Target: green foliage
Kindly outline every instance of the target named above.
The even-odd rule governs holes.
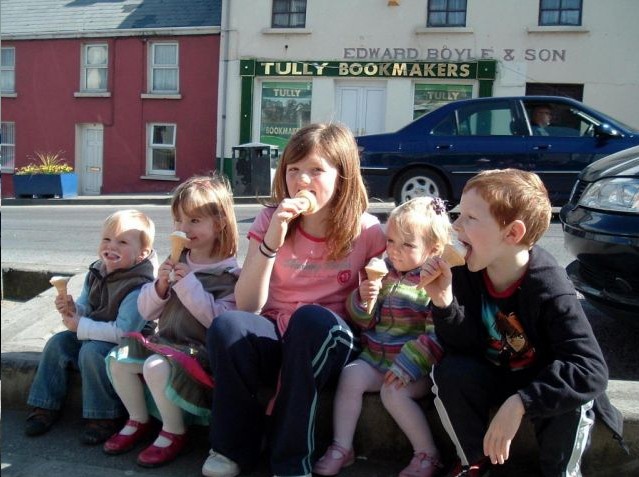
[[[28,157],[32,162],[26,166],[19,168],[16,172],[17,175],[37,174],[46,174],[57,175],[59,174],[73,172],[73,167],[64,162],[67,160],[63,157],[63,151],[59,151],[55,153],[48,152],[46,153],[40,152],[35,152],[35,157],[31,156]]]

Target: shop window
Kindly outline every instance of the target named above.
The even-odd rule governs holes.
[[[559,96],[569,97],[578,101],[583,101],[583,84],[566,84],[544,83],[526,83],[526,90],[525,94],[528,96],[536,95]]]
[[[466,22],[467,0],[429,0],[428,5],[428,10],[427,27],[466,27]]]
[[[149,92],[155,94],[177,94],[179,91],[179,74],[178,43],[152,43],[150,49],[150,77]]]
[[[15,48],[11,47],[3,47],[1,50],[0,73],[0,93],[15,93]]]
[[[0,146],[1,168],[1,172],[14,172],[15,166],[15,124],[12,122],[2,122],[0,125]]]
[[[273,0],[272,21],[272,28],[304,28],[306,25],[306,0]]]
[[[176,125],[172,124],[151,124],[148,126],[147,175],[167,175],[174,176],[176,171]]]
[[[473,86],[466,84],[426,84],[416,83],[414,89],[413,120],[439,107],[452,101],[472,98]]]
[[[580,26],[582,15],[582,0],[540,0],[539,23],[540,26]]]
[[[107,91],[108,64],[108,48],[107,44],[89,44],[83,46],[82,59],[81,86],[82,91],[87,92],[103,92]]]
[[[262,82],[260,137],[260,142],[278,146],[282,151],[292,135],[300,128],[310,123],[312,88],[312,82]]]

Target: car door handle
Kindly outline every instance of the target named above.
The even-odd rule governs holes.
[[[551,149],[551,145],[549,144],[541,144],[543,145],[533,146],[533,150],[547,150]]]
[[[438,150],[448,150],[453,148],[453,145],[451,144],[439,144],[441,145],[437,145],[436,148]]]

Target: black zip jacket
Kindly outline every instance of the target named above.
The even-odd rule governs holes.
[[[595,400],[594,408],[597,415],[612,431],[614,437],[622,443],[623,416],[610,402],[605,393],[608,380],[608,370],[599,345],[565,270],[561,268],[550,254],[539,246],[535,246],[531,249],[529,267],[519,287],[517,315],[531,344],[535,347],[537,359],[533,367],[537,375],[528,385],[518,390],[528,416],[532,418],[541,418],[561,414],[578,407],[591,400]],[[481,360],[486,360],[487,332],[481,318],[482,295],[487,294],[481,272],[470,272],[466,266],[452,268],[454,301],[448,308],[432,307],[436,332],[446,351],[468,355],[474,355]]]

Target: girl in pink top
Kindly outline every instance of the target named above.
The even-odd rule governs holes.
[[[210,439],[212,450],[202,470],[204,476],[234,476],[255,466],[259,457],[266,421],[266,404],[258,399],[258,390],[266,386],[276,387],[276,392],[271,402],[270,455],[272,472],[277,475],[311,476],[315,415],[319,392],[329,380],[338,376],[342,368],[355,354],[354,335],[345,320],[344,298],[359,285],[358,274],[371,257],[381,255],[385,247],[385,236],[378,220],[367,212],[368,200],[361,176],[357,145],[349,129],[337,124],[312,124],[299,130],[291,139],[284,151],[273,182],[272,205],[259,214],[249,232],[249,250],[235,291],[238,311],[224,313],[216,319],[206,335],[216,387],[213,399]],[[303,211],[306,200],[295,196],[301,190],[313,193],[318,204],[311,213]]]

